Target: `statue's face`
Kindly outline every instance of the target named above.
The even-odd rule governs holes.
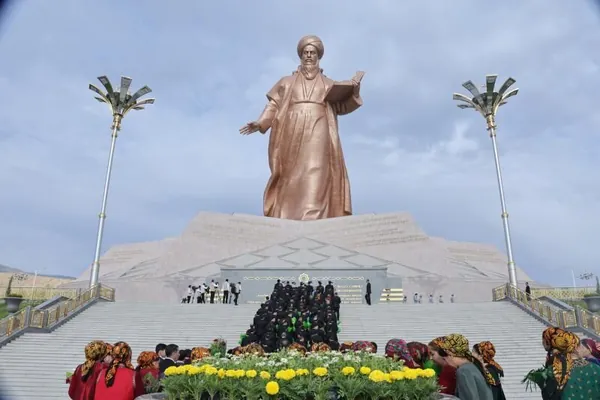
[[[308,45],[306,46],[305,46],[302,53],[301,60],[302,64],[306,66],[314,66],[319,64],[318,52],[316,47],[312,45]]]

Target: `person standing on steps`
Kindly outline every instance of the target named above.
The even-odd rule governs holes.
[[[525,292],[526,294],[527,300],[530,301],[531,299],[531,289],[528,282],[526,282]]]
[[[365,298],[366,302],[370,307],[371,303],[371,296],[372,290],[370,280],[367,279],[366,284],[366,291]]]
[[[189,285],[187,291],[187,302],[188,304],[191,303],[191,300],[193,293],[192,285]]]
[[[196,298],[196,304],[198,304],[202,303],[202,286],[198,286],[196,289],[196,291],[194,294],[194,295]]]
[[[210,304],[214,304],[214,300],[216,288],[218,287],[214,280],[211,280],[211,282],[209,286],[210,300]]]
[[[223,285],[223,289],[222,287],[223,293],[223,304],[228,304],[229,300],[230,284],[228,280],[229,279],[226,279]]]
[[[241,292],[241,282],[238,282],[235,286],[235,291],[231,293],[233,293],[233,299],[234,305],[238,306],[238,299]]]

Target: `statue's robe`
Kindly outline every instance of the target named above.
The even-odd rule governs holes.
[[[269,101],[258,121],[261,134],[271,129],[269,145],[269,164],[271,175],[266,187],[264,197],[264,216],[297,220],[312,220],[352,215],[350,187],[339,135],[337,116],[351,113],[362,105],[361,96],[354,95],[341,103],[325,103],[325,96],[334,81],[319,72],[314,79],[307,79],[302,72],[296,72],[292,75],[283,78],[266,94]]]

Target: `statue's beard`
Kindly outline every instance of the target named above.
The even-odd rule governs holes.
[[[319,66],[318,63],[316,64],[305,64],[301,65],[300,69],[302,73],[306,79],[311,80],[315,78],[320,71],[321,71]]]

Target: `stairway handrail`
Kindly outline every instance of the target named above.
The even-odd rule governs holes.
[[[561,309],[553,307],[517,288],[507,283],[493,289],[493,300],[498,301],[508,299],[545,321],[551,325],[558,326],[564,329],[580,329],[593,335],[600,336],[600,316],[590,312],[578,306],[574,306],[569,309]],[[545,296],[551,299],[551,296]]]
[[[57,324],[93,301],[100,299],[107,301],[114,301],[115,297],[115,289],[99,284],[82,292],[73,299],[69,299],[53,307],[46,309],[40,309],[29,306],[0,320],[0,347],[3,341],[12,336],[16,335],[29,328],[44,329],[50,329]]]

